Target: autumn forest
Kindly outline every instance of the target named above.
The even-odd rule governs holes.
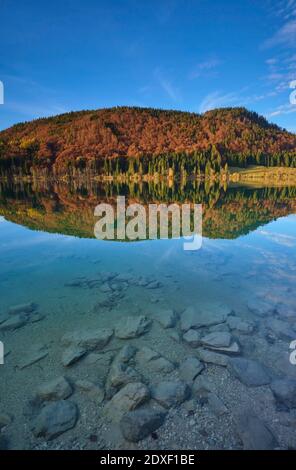
[[[69,174],[74,176],[87,171],[105,175],[171,175],[178,174],[199,176],[225,172],[231,167],[245,167],[249,165],[296,167],[296,135],[269,123],[265,118],[244,108],[223,108],[209,111],[201,115],[192,113],[142,108],[121,107],[91,111],[74,112],[18,124],[0,133],[0,171],[2,176],[7,174],[28,175],[34,171],[53,172],[57,174]]]

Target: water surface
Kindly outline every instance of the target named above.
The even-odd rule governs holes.
[[[269,385],[249,386],[236,377],[231,368],[203,361],[204,368],[200,374],[211,383],[211,393],[218,397],[220,406],[216,407],[208,400],[194,395],[169,410],[164,423],[153,435],[134,445],[123,439],[119,425],[104,410],[115,392],[108,390],[108,374],[120,349],[128,343],[140,350],[148,346],[173,364],[170,370],[143,363],[136,354],[129,362],[150,390],[162,380],[180,379],[180,365],[187,357],[199,357],[200,348],[192,347],[183,339],[180,318],[187,307],[215,310],[220,305],[250,326],[250,331],[244,332],[231,327],[231,321],[197,329],[202,337],[214,331],[229,331],[233,341],[239,345],[238,357],[253,359],[264,367],[271,381],[277,378],[296,378],[296,367],[290,363],[290,343],[295,334],[296,228],[296,188],[264,188],[208,187],[189,183],[181,189],[164,185],[121,185],[103,186],[93,182],[51,183],[4,183],[0,184],[0,277],[1,315],[4,320],[10,307],[29,302],[36,304],[38,313],[18,328],[0,333],[6,351],[5,364],[0,366],[0,412],[11,416],[11,423],[2,429],[2,445],[11,448],[161,448],[187,449],[220,448],[224,449],[249,447],[243,440],[238,422],[242,413],[255,415],[270,430],[279,448],[295,448],[295,408],[275,397]],[[158,240],[137,242],[99,241],[93,236],[95,206],[102,201],[114,203],[117,194],[125,195],[128,201],[143,202],[198,202],[203,204],[204,216],[202,249],[192,252],[184,252],[182,239]],[[79,415],[76,426],[51,441],[35,437],[31,429],[43,405],[35,397],[40,385],[64,375],[74,388],[70,400],[77,404]],[[125,316],[145,315],[153,321],[146,333],[131,339],[120,339],[113,336],[103,350],[88,353],[68,368],[61,363],[65,347],[60,340],[65,333],[98,328],[116,328]],[[76,382],[83,379],[97,384],[106,391],[104,402],[98,402],[92,393],[80,389]],[[165,328],[154,318],[164,309],[172,309],[179,317],[173,328]],[[23,368],[24,362],[36,352],[46,351],[41,359]],[[235,356],[219,351],[227,359]],[[153,399],[148,406],[159,406]]]

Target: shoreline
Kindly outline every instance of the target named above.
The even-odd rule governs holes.
[[[158,174],[150,175],[141,175],[137,174],[133,175],[118,175],[120,176],[94,174],[88,173],[72,175],[66,174],[54,174],[54,173],[38,175],[18,175],[0,176],[0,181],[20,181],[29,182],[47,180],[58,182],[73,180],[89,180],[104,183],[147,183],[151,182],[156,183],[161,183],[165,182],[169,185],[174,183],[177,179],[181,183],[186,183],[187,181],[232,183],[252,185],[261,184],[264,182],[264,186],[274,185],[279,186],[296,185],[296,168],[284,167],[272,167],[250,166],[246,168],[230,167],[227,173],[226,172],[209,175],[201,174],[197,176],[195,175],[162,175]]]

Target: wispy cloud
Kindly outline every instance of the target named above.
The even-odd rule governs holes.
[[[61,105],[55,104],[47,103],[43,105],[23,102],[17,102],[7,101],[6,109],[10,110],[31,118],[45,117],[64,113],[70,111]]]
[[[292,19],[284,24],[272,37],[268,39],[263,43],[262,48],[265,49],[271,48],[277,46],[296,47],[296,19]]]
[[[203,113],[209,110],[221,107],[238,105],[240,103],[240,99],[239,95],[235,92],[222,94],[220,91],[214,91],[205,97],[200,104],[199,109],[199,113]]]
[[[60,104],[55,90],[36,81],[25,76],[13,74],[4,74],[3,79],[6,86],[10,93],[7,93],[7,98],[5,104],[5,109],[24,116],[26,118],[33,118],[44,117],[64,113],[69,111],[64,105]],[[12,100],[13,93],[12,90],[16,90],[17,92]],[[20,96],[19,90],[21,90],[21,94]]]
[[[276,58],[274,57],[265,61],[268,67],[268,72],[264,78],[268,85],[273,87],[275,95],[279,94],[283,92],[287,92],[289,85],[292,80],[296,79],[296,54],[292,54],[287,51],[283,53],[279,54]]]
[[[173,101],[176,102],[180,102],[181,100],[180,93],[177,87],[173,85],[172,81],[165,76],[161,71],[160,69],[156,69],[154,73],[154,75],[158,83],[167,96]]]
[[[198,64],[192,72],[190,73],[189,78],[192,79],[198,78],[202,76],[208,76],[212,74],[213,76],[215,70],[218,66],[222,64],[221,60],[217,58],[209,58],[209,59]]]
[[[296,17],[296,0],[280,0],[276,2],[273,1],[275,0],[270,0],[272,1],[271,6],[271,11],[275,16],[282,17],[284,20],[288,20],[294,17]]]
[[[268,113],[267,113],[266,117],[268,117],[268,118],[277,116],[291,114],[296,112],[296,106],[289,103],[287,104],[281,105],[276,108]]]
[[[284,234],[271,232],[263,230],[257,231],[260,235],[265,237],[280,245],[288,247],[294,247],[296,243],[296,237]]]

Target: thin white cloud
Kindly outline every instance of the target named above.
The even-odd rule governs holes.
[[[288,20],[296,16],[296,0],[278,0],[276,3],[274,0],[270,0],[271,4],[270,5],[270,10],[271,14],[275,15],[275,16],[283,18],[284,20]]]
[[[268,118],[277,116],[291,114],[296,112],[296,106],[289,103],[287,104],[281,105],[272,111],[268,113],[267,113],[266,117],[268,117]]]
[[[156,69],[154,74],[156,79],[158,83],[161,87],[162,89],[171,100],[175,102],[180,102],[181,100],[179,90],[173,84],[170,79],[169,79],[165,76],[163,74],[159,69]]]
[[[278,61],[278,59],[274,57],[272,58],[270,58],[265,61],[266,64],[271,66],[276,64]]]
[[[43,105],[39,104],[35,104],[23,102],[16,102],[8,101],[6,105],[5,104],[6,109],[32,118],[44,117],[69,112],[66,108],[57,104],[49,104],[47,103]]]
[[[277,46],[296,47],[296,19],[292,19],[284,24],[273,36],[265,41],[262,45],[263,49],[268,49]]]
[[[209,94],[204,98],[200,104],[199,109],[199,113],[203,113],[209,110],[221,107],[238,105],[240,103],[240,99],[237,93],[233,92],[234,93],[228,93],[224,94],[218,91],[216,91]]]
[[[210,73],[213,73],[214,69],[216,69],[219,65],[223,64],[221,60],[216,58],[211,58],[198,64],[192,72],[190,73],[189,78],[192,79],[198,78],[201,76],[209,76]]]
[[[296,244],[296,237],[284,234],[271,232],[263,230],[257,231],[260,235],[265,237],[280,245],[288,247],[294,247]]]

